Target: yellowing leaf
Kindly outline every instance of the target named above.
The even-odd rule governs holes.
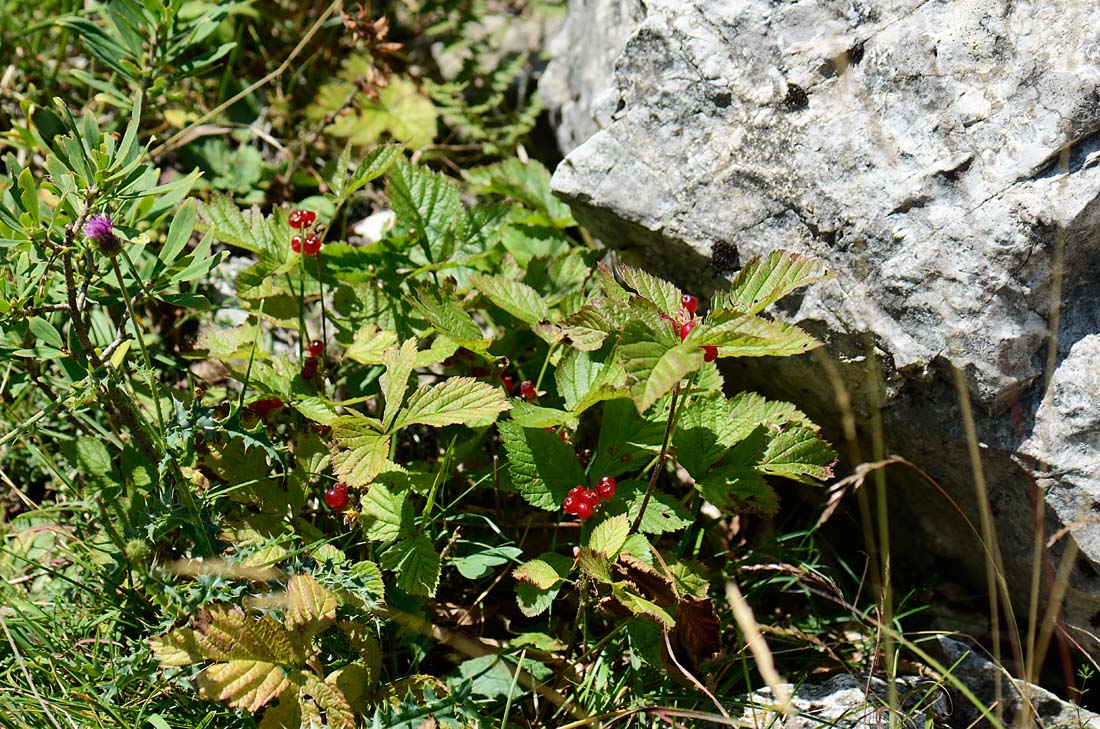
[[[209,666],[198,675],[197,680],[200,696],[207,700],[226,703],[230,706],[255,712],[283,692],[290,684],[285,672],[279,664],[256,660],[234,660],[226,663],[219,663]]]
[[[290,629],[308,629],[309,633],[320,632],[334,621],[337,604],[336,598],[316,581],[312,576],[305,574],[291,576],[287,590],[287,602],[285,624]]]
[[[385,353],[397,345],[397,334],[391,331],[381,329],[376,325],[372,324],[361,328],[355,332],[352,343],[345,352],[346,357],[362,364],[375,365],[383,363]]]

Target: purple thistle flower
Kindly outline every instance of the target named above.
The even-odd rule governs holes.
[[[110,257],[115,256],[121,248],[120,243],[113,230],[113,222],[110,214],[105,213],[91,216],[84,226],[84,233],[87,238],[97,243],[101,252]]]
[[[113,230],[113,222],[110,214],[100,214],[91,216],[84,227],[84,234],[89,238],[101,243],[114,237]]]

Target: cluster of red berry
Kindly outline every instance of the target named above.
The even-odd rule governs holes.
[[[679,317],[682,321],[677,320],[665,314],[661,313],[661,318],[669,322],[683,342],[698,323],[694,318],[699,306],[699,302],[696,296],[685,294],[681,297],[682,310],[686,315]],[[717,358],[718,352],[717,346],[709,345],[703,345],[704,362],[712,362]]]
[[[347,485],[342,482],[337,482],[327,490],[324,495],[325,502],[332,510],[342,510],[346,508],[349,502],[348,489]]]
[[[312,340],[308,346],[308,355],[303,364],[300,374],[303,380],[312,380],[317,376],[320,364],[320,358],[324,350],[324,344],[319,340]]]
[[[298,230],[309,230],[304,238],[300,236],[294,236],[291,240],[291,248],[293,252],[314,255],[318,254],[322,245],[322,240],[316,233],[311,230],[316,220],[316,213],[308,210],[295,210],[290,213],[288,221],[291,228]]]
[[[590,518],[601,501],[612,498],[615,494],[616,480],[609,476],[604,476],[599,479],[594,489],[586,489],[579,485],[570,490],[562,505],[563,511],[567,514],[576,516],[583,520]]]

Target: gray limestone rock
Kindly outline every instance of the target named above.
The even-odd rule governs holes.
[[[832,368],[813,358],[733,366],[736,377],[797,401],[841,435],[834,384],[845,385],[862,436],[881,417],[884,451],[908,457],[942,484],[946,497],[915,476],[890,471],[891,508],[905,526],[895,544],[949,558],[983,585],[985,557],[967,536],[979,522],[977,479],[970,461],[959,383],[972,401],[984,479],[1017,612],[1025,616],[1034,559],[1035,503],[1046,503],[1039,522],[1059,540],[1039,558],[1041,606],[1048,603],[1059,562],[1071,544],[1080,551],[1065,605],[1072,638],[1100,652],[1100,540],[1100,435],[1100,285],[1100,4],[1083,0],[807,0],[779,3],[766,0],[592,0],[571,3],[571,15],[546,78],[563,87],[548,97],[561,110],[563,147],[573,148],[554,175],[553,187],[595,234],[700,294],[716,288],[732,261],[785,248],[822,257],[839,278],[813,287],[775,314],[799,322],[826,340]],[[608,55],[616,55],[610,86],[603,73]]]
[[[828,726],[856,729],[875,729],[886,726],[920,729],[924,727],[967,727],[992,726],[984,717],[983,710],[998,717],[1004,726],[1049,729],[1060,727],[1076,727],[1080,729],[1100,729],[1100,715],[1080,708],[1035,685],[1006,676],[1003,670],[961,642],[941,636],[931,648],[943,668],[952,667],[949,677],[900,676],[895,680],[893,705],[886,680],[876,676],[841,674],[819,683],[807,682],[795,687],[790,686],[792,711],[789,719],[780,718],[769,688],[760,690],[738,703],[741,719],[755,726],[782,726],[788,729],[811,729]],[[980,706],[958,687],[960,683]]]

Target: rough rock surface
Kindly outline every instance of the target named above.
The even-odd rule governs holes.
[[[1002,670],[959,641],[940,636],[934,651],[942,665],[954,667],[950,675],[965,687],[983,706],[978,707],[950,680],[911,676],[897,677],[895,685],[897,705],[891,709],[887,682],[881,678],[846,674],[837,675],[821,683],[806,683],[787,689],[792,692],[792,718],[778,723],[789,729],[808,729],[829,726],[851,729],[877,729],[884,726],[897,726],[915,729],[931,726],[969,727],[989,726],[981,710],[1000,705],[1000,719],[1005,726],[1046,728],[1075,727],[1082,729],[1100,729],[1100,715],[1080,709],[1037,686],[1005,677]],[[741,719],[762,727],[771,726],[777,718],[770,689],[762,689],[740,703]]]
[[[599,129],[560,164],[552,183],[581,221],[609,244],[627,249],[701,294],[714,287],[739,253],[741,260],[782,247],[819,256],[841,275],[775,313],[799,322],[826,339],[835,377],[849,391],[856,422],[865,430],[881,416],[884,451],[909,457],[944,486],[950,501],[916,478],[890,473],[892,509],[923,527],[896,536],[953,560],[981,584],[986,566],[954,504],[978,525],[977,497],[955,371],[969,392],[1004,564],[1020,615],[1026,615],[1034,548],[1035,504],[1044,501],[1047,535],[1068,529],[1041,561],[1040,605],[1046,607],[1060,559],[1069,544],[1081,549],[1066,599],[1071,636],[1099,654],[1100,584],[1100,461],[1100,351],[1100,4],[1078,0],[800,0],[648,0],[629,33],[606,18],[633,19],[627,0],[576,0],[548,77],[566,85],[571,108],[561,105],[564,147]],[[769,365],[766,390],[793,398],[839,431],[837,401],[818,360],[803,358]],[[610,87],[589,66],[606,68],[598,55],[620,49]],[[737,374],[751,384],[761,371],[755,363]]]
[[[556,117],[554,126],[559,146],[563,152],[569,152],[594,134],[601,125],[609,122],[618,102],[618,97],[613,88],[613,67],[632,31],[645,16],[645,3],[641,0],[571,0],[564,30],[551,41],[549,52],[555,58],[573,58],[571,63],[551,63],[539,81],[540,94]]]

